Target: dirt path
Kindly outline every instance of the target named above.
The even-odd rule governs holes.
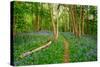
[[[67,63],[69,62],[69,45],[68,41],[64,39],[64,62]]]

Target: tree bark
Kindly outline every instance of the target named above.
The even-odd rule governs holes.
[[[82,30],[82,17],[81,19],[82,15],[82,5],[80,5],[80,15],[79,26],[79,36],[81,36],[82,32],[81,34]]]
[[[76,17],[75,13],[76,13],[75,9],[76,9],[74,5],[72,5],[71,8],[72,19],[73,25],[73,32],[77,37],[77,28]]]
[[[45,45],[42,46],[32,50],[24,53],[21,55],[20,54],[20,58],[26,57],[27,56],[35,52],[48,47],[49,46],[51,46],[49,45],[53,42],[52,41],[48,41]]]
[[[58,14],[57,16],[58,12],[58,9],[57,11],[58,5],[57,4],[53,4],[53,5],[51,9],[51,15],[52,21],[53,31],[54,37],[54,41],[57,41],[58,37]]]
[[[35,30],[37,33],[40,29],[40,18],[39,11],[40,13],[39,9],[39,5],[41,4],[37,4],[35,5],[36,7],[35,18],[35,22],[33,22],[33,28],[35,25]]]
[[[69,4],[69,16],[70,28],[70,32],[73,32],[74,34],[74,30],[73,25],[74,27],[73,22],[72,14],[71,10],[72,12],[71,7]]]
[[[84,7],[82,5],[82,14],[81,18],[82,24],[82,35],[84,35]]]
[[[88,7],[90,6],[87,6],[87,11],[86,15],[87,13],[86,18],[86,34],[87,34],[91,33],[89,31],[89,24],[88,20],[89,22],[88,16],[89,18]]]
[[[74,19],[75,23],[76,32],[76,36],[79,36],[78,24],[78,20],[77,13],[77,7],[78,6],[74,5],[74,17],[75,21]]]

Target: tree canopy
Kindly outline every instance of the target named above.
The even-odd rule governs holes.
[[[27,32],[44,31],[53,31],[52,19],[56,17],[58,17],[57,19],[58,27],[60,32],[72,32],[77,35],[87,34],[96,35],[97,33],[97,8],[96,6],[86,5],[76,5],[62,4],[58,4],[44,3],[40,3],[34,2],[36,3],[28,2],[24,2],[16,1],[18,2],[14,2],[13,12],[14,14],[13,13],[14,20],[13,18],[14,24],[13,23],[14,31],[15,32],[17,33],[22,32]],[[57,14],[55,17],[54,14]],[[53,12],[53,13],[51,12],[52,10]],[[57,6],[52,6],[55,5]]]

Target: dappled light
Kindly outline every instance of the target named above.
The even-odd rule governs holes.
[[[11,19],[12,19],[12,40],[12,45],[11,45],[13,49],[12,53],[13,57],[12,60],[13,58],[12,64],[16,66],[23,65],[28,65],[47,64],[66,63],[75,62],[94,61],[98,60],[97,59],[97,8],[96,6],[88,5],[78,5],[51,3],[47,3],[31,2],[27,2],[15,1],[11,3],[12,10],[11,8],[12,15]]]

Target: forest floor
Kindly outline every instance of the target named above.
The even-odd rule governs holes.
[[[91,61],[96,61],[97,59],[97,40],[96,40],[97,38],[93,36],[83,36],[79,38],[75,37],[76,36],[69,32],[60,32],[59,35],[57,43],[54,43],[52,40],[52,44],[47,48],[41,50],[37,52],[33,53],[30,55],[24,58],[20,59],[19,56],[25,52],[30,51],[44,45],[44,43],[48,41],[48,38],[52,36],[53,34],[50,32],[40,32],[36,33],[36,32],[34,33],[23,33],[17,34],[15,38],[14,39],[14,64],[17,65],[28,65],[37,64],[35,65],[40,64],[48,64],[61,63],[76,62]]]
[[[64,62],[67,63],[69,62],[69,44],[67,40],[64,40]]]

